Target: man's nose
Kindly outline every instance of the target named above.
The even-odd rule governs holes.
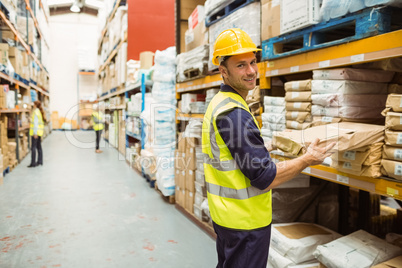
[[[254,65],[249,64],[247,70],[247,75],[255,75],[257,72],[253,66]]]

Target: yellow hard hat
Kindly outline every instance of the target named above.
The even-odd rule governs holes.
[[[212,61],[214,65],[219,65],[219,57],[237,55],[252,52],[261,51],[261,49],[258,49],[248,34],[242,30],[238,28],[233,28],[224,31],[218,36],[215,42],[214,47],[213,57]]]

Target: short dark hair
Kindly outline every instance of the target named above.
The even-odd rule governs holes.
[[[227,68],[226,60],[230,58],[232,56],[223,56],[221,61],[220,64],[221,65]]]

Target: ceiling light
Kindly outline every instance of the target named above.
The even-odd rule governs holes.
[[[70,7],[70,11],[76,13],[80,12],[80,8],[75,3]]]

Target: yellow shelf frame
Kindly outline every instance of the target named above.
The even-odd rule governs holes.
[[[141,82],[137,82],[137,83],[127,88],[123,88],[119,87],[119,89],[117,91],[107,95],[103,96],[99,98],[98,97],[98,102],[103,101],[103,100],[111,98],[115,96],[123,94],[128,91],[133,90],[140,87],[141,86]]]
[[[395,199],[402,200],[402,181],[392,180],[394,179],[376,178],[358,176],[341,172],[333,168],[327,166],[321,165],[317,165],[306,168],[302,173],[308,175],[329,181],[339,184],[366,191],[385,196],[391,197]],[[271,151],[271,157],[280,161],[290,160],[291,158],[279,155]]]
[[[19,33],[12,24],[7,18],[4,12],[0,11],[0,17],[6,24],[11,30],[13,32],[17,39],[22,45],[25,49],[28,55],[30,55],[33,59],[47,75],[48,76],[49,76],[48,72],[46,70],[38,59],[35,54],[30,51],[30,48],[23,39]]]
[[[189,121],[191,119],[196,119],[202,121],[204,117],[204,114],[185,114],[177,112],[176,113],[176,120],[177,122],[182,121]]]
[[[319,69],[338,67],[375,61],[390,58],[402,56],[402,30],[398,30],[348,43],[303,53],[291,56],[265,62],[265,77],[272,77],[304,72]],[[270,86],[269,84],[264,84],[264,86]]]

